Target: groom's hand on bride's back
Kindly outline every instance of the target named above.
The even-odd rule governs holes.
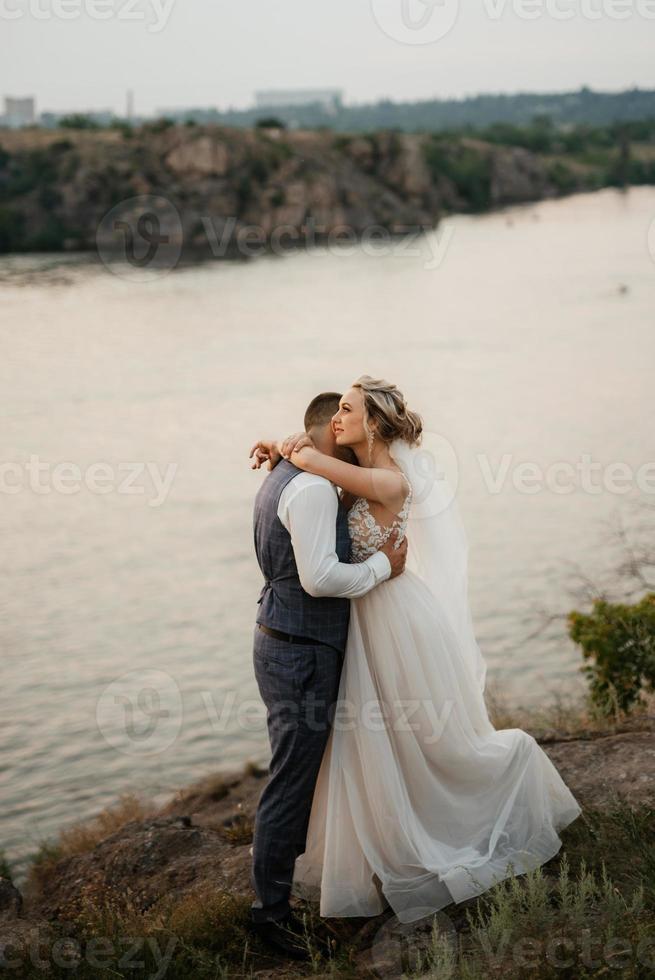
[[[380,550],[388,557],[391,565],[391,573],[390,578],[395,577],[403,572],[405,568],[407,549],[407,540],[405,537],[397,548],[394,546],[398,536],[398,529],[394,529],[384,545]]]

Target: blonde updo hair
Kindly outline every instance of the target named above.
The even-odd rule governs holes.
[[[397,438],[405,441],[411,446],[420,444],[423,427],[422,419],[420,415],[408,409],[404,396],[395,385],[381,379],[375,379],[369,375],[362,375],[353,383],[352,387],[361,389],[364,401],[364,424],[366,431],[370,434],[370,423],[374,421],[376,425],[376,432],[385,443],[390,443]]]

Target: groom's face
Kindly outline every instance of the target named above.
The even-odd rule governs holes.
[[[357,458],[354,453],[349,447],[338,446],[332,420],[322,425],[313,427],[310,433],[318,450],[323,453],[353,464],[357,464]]]
[[[336,444],[335,434],[332,428],[331,422],[313,426],[310,432],[310,434],[318,450],[326,455],[335,456]]]

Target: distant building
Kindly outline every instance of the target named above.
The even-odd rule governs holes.
[[[4,126],[12,128],[19,128],[23,126],[33,125],[35,122],[35,101],[33,97],[20,98],[4,97],[4,114],[0,118],[0,123]]]
[[[342,90],[336,89],[279,89],[277,90],[264,90],[255,92],[255,101],[257,109],[275,109],[290,106],[304,106],[318,103],[329,113],[335,113],[341,106],[343,94]]]

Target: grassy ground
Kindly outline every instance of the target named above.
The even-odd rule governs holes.
[[[129,893],[108,899],[100,893],[84,904],[76,921],[54,927],[62,942],[43,948],[48,970],[28,961],[13,976],[97,978],[158,978],[208,980],[225,977],[436,977],[457,980],[540,980],[618,976],[632,979],[655,976],[655,800],[630,806],[618,796],[596,808],[585,808],[580,818],[562,832],[563,847],[553,860],[532,872],[504,880],[478,898],[446,909],[420,923],[401,926],[388,912],[373,920],[321,919],[316,906],[299,901],[296,909],[305,916],[310,960],[302,965],[274,955],[248,932],[250,898],[207,886],[184,895],[166,894],[145,912],[135,907]],[[490,693],[490,713],[496,727],[524,727],[536,736],[556,732],[593,738],[594,733],[638,729],[648,724],[652,700],[633,716],[602,721],[584,704],[558,699],[546,711],[511,711]],[[136,798],[123,797],[120,806],[84,826],[62,834],[56,844],[40,853],[31,870],[32,887],[46,888],[56,862],[89,849],[128,821],[145,817],[152,811]],[[318,940],[330,941],[332,953],[327,959],[317,953]],[[236,835],[242,845],[244,827]]]
[[[331,977],[414,976],[471,980],[521,980],[525,978],[580,978],[610,976],[642,978],[655,975],[655,841],[652,834],[655,812],[648,804],[633,809],[619,802],[587,812],[562,833],[564,846],[555,859],[536,871],[503,881],[476,900],[444,910],[434,918],[435,929],[426,942],[425,929],[415,941],[411,928],[383,933],[368,948],[343,936],[340,920],[320,920],[315,909],[301,902],[299,908],[306,913],[307,945],[313,960],[302,966],[273,956],[247,933],[249,901],[219,891],[195,893],[180,900],[165,895],[157,906],[143,915],[130,908],[129,894],[117,905],[88,905],[72,929],[62,931],[58,966],[50,947],[51,977],[71,977],[71,963],[78,962],[74,976],[91,979],[116,977],[159,977],[210,980],[223,977],[288,976],[318,975]],[[316,953],[316,937],[331,939],[333,952],[328,960]],[[41,969],[30,964],[20,976],[43,977]]]

